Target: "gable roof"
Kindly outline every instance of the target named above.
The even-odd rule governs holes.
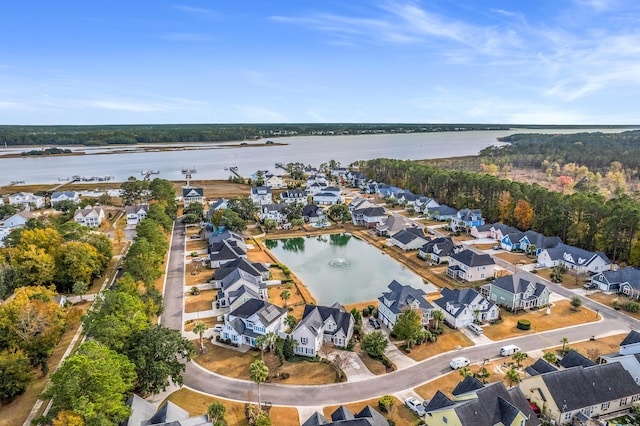
[[[627,283],[634,288],[640,288],[640,269],[632,267],[627,267],[617,270],[605,271],[601,273],[604,278],[611,284],[616,283],[620,284]]]
[[[280,195],[281,198],[285,199],[296,198],[294,199],[301,198],[306,198],[306,192],[302,190],[296,189],[290,189],[283,191]]]
[[[202,197],[204,196],[204,192],[203,188],[193,187],[189,187],[185,188],[182,188],[182,192],[183,198],[196,197]]]
[[[252,186],[251,189],[251,195],[263,195],[270,194],[273,192],[272,191],[271,187],[259,186]]]
[[[357,208],[353,211],[353,214],[357,215],[361,215],[369,217],[378,216],[385,216],[385,210],[383,207],[375,206],[371,206],[373,207]]]
[[[595,363],[581,354],[571,348],[565,355],[558,363],[561,366],[565,368],[569,368],[577,366],[588,367],[596,365]]]
[[[51,199],[54,200],[63,196],[71,199],[76,198],[79,194],[75,191],[56,191],[51,194]]]
[[[283,315],[287,313],[287,310],[260,299],[253,298],[248,300],[233,311],[228,314],[239,318],[247,319],[255,314],[258,316],[262,324],[266,326],[271,324]]]
[[[473,267],[492,265],[496,263],[491,256],[487,254],[478,254],[468,249],[466,249],[460,252],[452,254],[450,257],[467,266]]]
[[[323,215],[323,210],[319,215],[319,211],[318,209],[322,210],[318,205],[314,204],[308,204],[303,208],[302,212],[302,216],[305,217],[305,216],[310,218],[315,217],[319,217],[322,213]]]
[[[431,239],[425,235],[421,228],[406,228],[399,231],[391,236],[392,239],[398,241],[403,244],[407,244],[417,239],[420,239],[425,241],[429,241]]]
[[[497,279],[492,282],[491,285],[502,289],[512,294],[517,294],[524,293],[528,289],[529,285],[533,285],[535,288],[535,293],[541,293],[546,287],[545,285],[539,282],[533,282],[527,279],[527,275],[521,272],[513,275],[504,276]]]
[[[330,317],[332,317],[336,324],[336,330],[329,334],[334,334],[342,330],[345,336],[348,336],[349,330],[354,324],[354,320],[352,314],[345,311],[341,304],[335,304],[331,307],[307,304],[304,308],[303,316],[296,328],[303,326],[311,327],[315,331],[320,329],[326,320]]]
[[[549,256],[553,260],[561,260],[579,266],[584,267],[588,265],[597,258],[601,258],[605,263],[610,264],[611,262],[603,252],[592,252],[562,243],[555,247],[546,250]]]
[[[381,301],[389,310],[395,314],[401,313],[406,307],[414,302],[417,302],[420,308],[426,310],[432,310],[433,306],[426,300],[426,293],[421,289],[416,289],[408,285],[403,285],[394,279],[388,286],[390,291],[383,294],[379,300],[384,299],[391,302],[390,306]]]
[[[249,274],[256,277],[260,277],[263,273],[268,271],[268,268],[264,265],[258,262],[252,262],[246,259],[241,257],[230,261],[225,263],[215,270],[214,275],[214,280],[221,280],[227,276],[231,273],[236,269],[240,269]]]
[[[468,392],[475,391],[484,387],[484,384],[476,378],[471,375],[466,375],[463,380],[459,382],[453,390],[451,395],[457,396],[468,393]]]
[[[395,233],[405,228],[413,227],[413,225],[409,219],[403,216],[389,216],[376,226],[379,231],[385,231]]]
[[[132,214],[137,214],[142,211],[147,212],[148,212],[148,205],[144,204],[143,205],[127,206],[125,208],[125,212],[127,215]]]
[[[474,300],[479,297],[483,300],[487,299],[482,298],[478,292],[470,288],[452,290],[445,287],[440,291],[441,297],[433,301],[438,306],[453,316],[456,317],[460,316],[465,310],[460,308],[471,305]],[[495,306],[495,304],[489,301],[487,310],[489,310]],[[447,305],[451,306],[455,309],[455,314],[447,309]]]
[[[436,254],[441,257],[448,256],[452,253],[455,246],[451,237],[440,237],[432,240],[423,245],[420,250],[425,253],[432,253]]]
[[[562,244],[562,240],[557,236],[546,236],[540,233],[531,230],[524,232],[523,238],[526,237],[531,245],[535,245],[537,249],[546,249],[556,247],[561,244]]]
[[[461,220],[465,221],[466,222],[475,220],[480,219],[482,218],[481,211],[478,209],[473,209],[464,208],[466,209],[459,210],[457,213],[457,217]]]
[[[333,425],[340,426],[389,426],[387,420],[378,412],[368,405],[364,407],[361,411],[354,415],[349,409],[341,405],[331,414],[331,421],[321,414],[316,412],[309,417],[301,426],[318,426],[325,425],[329,426]]]
[[[624,346],[633,344],[640,343],[640,333],[634,330],[631,330],[627,335],[620,344],[620,346]]]
[[[457,209],[450,207],[446,205],[441,205],[437,207],[432,207],[427,209],[428,212],[434,214],[437,212],[439,213],[439,216],[453,216],[457,214]]]
[[[276,212],[280,212],[287,207],[287,204],[283,203],[278,203],[274,204],[264,204],[260,206],[262,213]]]
[[[555,371],[557,371],[557,368],[553,366],[542,358],[539,358],[535,363],[530,366],[525,368],[525,372],[532,376],[538,375]]]

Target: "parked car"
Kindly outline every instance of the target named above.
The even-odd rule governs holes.
[[[460,368],[468,366],[470,364],[470,360],[464,357],[455,357],[451,359],[450,363],[450,367],[455,370],[459,369]]]
[[[213,327],[213,331],[216,332],[221,332],[223,328],[223,324],[217,324]]]
[[[421,418],[425,416],[426,412],[424,407],[420,401],[416,398],[412,397],[408,397],[404,402],[407,407],[415,414],[419,417]]]
[[[598,288],[598,284],[591,282],[584,284],[583,288],[587,290],[594,289]]]
[[[514,354],[515,353],[520,351],[520,349],[518,346],[511,344],[500,348],[499,352],[500,356],[509,356]]]
[[[468,328],[476,334],[478,335],[483,334],[483,328],[478,325],[474,323],[472,323],[468,325]]]
[[[370,325],[375,329],[380,329],[381,327],[379,321],[375,318],[373,317],[369,319],[369,321]]]

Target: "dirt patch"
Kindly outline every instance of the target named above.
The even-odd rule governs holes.
[[[293,284],[281,284],[283,285],[272,286],[268,288],[268,293],[269,301],[274,304],[280,306],[284,307],[285,305],[284,300],[279,296],[285,289],[290,291],[290,297],[287,301],[287,307],[292,309],[297,306],[301,305],[304,306],[305,304],[305,300],[300,293]]]
[[[216,290],[203,290],[197,295],[192,295],[189,291],[185,296],[185,313],[190,313],[202,311],[211,310],[212,308],[212,303],[215,299],[217,292]]]
[[[631,301],[637,302],[637,300],[628,298],[623,294],[608,294],[600,292],[595,292],[586,296],[598,302],[610,307],[614,308],[614,300],[617,300],[617,305],[622,306]],[[640,312],[632,313],[621,309],[621,312],[623,312],[627,315],[633,318],[640,320]]]
[[[445,352],[459,348],[473,346],[473,342],[460,331],[458,330],[452,330],[446,327],[445,326],[443,334],[439,335],[436,342],[432,342],[424,343],[420,345],[416,345],[412,348],[410,353],[403,352],[409,357],[417,361],[421,361]],[[400,343],[395,345],[399,347]]]
[[[599,319],[595,312],[582,306],[578,311],[573,310],[569,300],[564,299],[556,302],[551,308],[551,314],[546,316],[546,309],[534,310],[516,313],[512,313],[505,310],[501,310],[502,321],[490,326],[483,327],[484,333],[487,337],[493,340],[500,340],[530,334],[536,332],[551,330],[595,321]],[[531,321],[531,330],[521,330],[516,327],[518,319],[526,319]]]
[[[211,328],[217,324],[218,322],[216,318],[212,317],[205,317],[195,320],[189,320],[185,321],[184,326],[184,332],[188,332],[192,331],[196,323],[201,322],[206,323],[204,324],[208,327],[206,328]],[[194,343],[195,344],[199,345],[199,340]]]
[[[394,397],[394,404],[391,410],[391,413],[380,413],[388,420],[392,420],[398,425],[409,425],[416,424],[419,418],[413,414],[404,404],[403,402]],[[378,398],[370,399],[370,400],[355,402],[357,403],[342,404],[354,414],[356,414],[361,411],[364,407],[368,405],[372,407],[377,411],[380,412],[378,408]],[[326,418],[330,419],[332,413],[340,406],[334,405],[336,406],[328,406],[323,409],[323,413]]]
[[[198,251],[207,249],[208,244],[207,240],[187,240],[186,245],[186,253],[190,253],[194,251]]]
[[[495,256],[510,263],[516,265],[521,265],[534,263],[534,260],[523,253],[517,253],[503,252],[495,255]]]
[[[250,192],[250,185],[233,183],[225,180],[191,180],[189,184],[193,187],[202,187],[207,201],[214,201],[220,198],[230,198],[235,196],[242,197],[248,196]],[[183,180],[178,182],[174,182],[174,186],[178,194],[181,193],[184,182]]]
[[[201,264],[201,262],[193,262],[186,266],[185,282],[185,286],[189,288],[195,285],[208,283],[209,281],[213,279],[214,274],[213,270],[209,269]],[[196,272],[194,276],[193,272]]]

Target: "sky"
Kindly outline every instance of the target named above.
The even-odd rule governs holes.
[[[291,123],[493,123],[516,124],[640,124],[640,3],[636,0],[381,0],[189,0],[65,1],[35,0],[4,2],[0,14],[0,124]]]

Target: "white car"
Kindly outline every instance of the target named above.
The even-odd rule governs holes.
[[[468,359],[464,357],[454,357],[450,362],[450,367],[455,370],[459,369],[460,368],[468,366],[470,363],[469,359]]]
[[[425,416],[426,412],[424,407],[422,403],[417,399],[413,397],[408,397],[404,402],[407,407],[415,414],[419,417],[421,418]]]
[[[213,327],[213,331],[216,332],[220,332],[222,331],[224,326],[222,325],[224,324],[217,324]]]

